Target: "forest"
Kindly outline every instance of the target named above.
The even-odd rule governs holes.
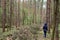
[[[0,0],[0,40],[60,40],[60,0]],[[45,28],[47,30],[46,35],[43,27],[47,27],[47,29]]]

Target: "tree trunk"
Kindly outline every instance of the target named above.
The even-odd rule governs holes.
[[[59,13],[59,0],[56,0],[56,26],[55,31],[56,29],[55,34],[56,34],[55,38],[56,36],[55,40],[59,40],[59,34],[58,30],[59,32],[58,28],[59,20],[59,15],[58,17]]]
[[[20,0],[18,0],[18,26],[20,26]]]
[[[2,14],[3,12],[2,17],[2,22],[3,32],[5,32],[5,28],[6,18],[6,0],[2,0],[1,3],[2,1],[2,7],[3,11]]]
[[[24,24],[25,15],[24,6],[24,0],[23,1],[23,5],[22,12],[23,16],[22,14],[23,18],[23,26]]]
[[[33,5],[34,9],[33,15],[34,19],[34,24],[36,24],[36,0],[34,0],[34,5],[33,3],[34,7]]]
[[[58,13],[59,15],[58,10],[59,12],[58,6],[59,0],[55,0],[54,3],[54,28],[52,34],[53,32],[52,37],[52,39],[50,40],[59,40],[59,36],[58,29]],[[55,37],[56,37],[56,38],[55,39]]]
[[[51,0],[47,0],[47,6],[46,17],[46,22],[48,25],[48,33],[50,33],[50,13],[51,15],[50,11],[51,7],[50,9]]]
[[[10,21],[9,19],[10,25],[9,23],[10,27],[10,31],[11,30],[12,24],[12,20],[13,8],[12,3],[13,5],[13,0],[10,0]]]
[[[41,24],[41,28],[43,25],[43,18],[42,14],[44,13],[42,13],[43,7],[43,0],[41,2],[40,12]]]
[[[0,1],[0,8],[1,6],[1,0]]]

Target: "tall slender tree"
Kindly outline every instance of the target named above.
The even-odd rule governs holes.
[[[9,0],[10,4],[10,17],[9,21],[10,25],[9,23],[10,26],[10,30],[12,26],[12,20],[13,8],[13,0]]]
[[[33,16],[34,20],[34,24],[36,24],[36,0],[33,0],[34,4],[33,2],[34,7],[33,5],[34,9]]]
[[[2,11],[3,9],[2,16],[2,22],[3,32],[5,32],[5,28],[6,20],[6,0],[1,0],[2,4]]]
[[[17,4],[17,0],[14,0],[14,20],[15,22],[14,23],[17,29],[17,18],[18,10],[17,12],[18,9]]]
[[[23,4],[22,2],[23,7],[22,11],[23,17],[23,26],[24,24],[25,15],[24,6],[24,1],[26,0],[23,0]]]
[[[0,8],[1,6],[1,0],[0,1]]]
[[[30,24],[29,20],[30,16],[30,0],[27,0],[27,6],[28,14],[27,12],[28,20],[27,18],[28,24],[29,26]]]
[[[46,22],[48,25],[48,33],[50,33],[50,8],[51,0],[47,0],[47,5],[46,16]]]
[[[20,26],[20,0],[18,0],[18,26]]]
[[[59,7],[58,3],[59,5],[59,0],[54,0],[54,27],[53,31],[52,38],[51,40],[59,40],[59,36],[58,29],[58,22],[59,24],[58,20],[59,20],[58,16],[59,12],[58,14],[59,10],[58,7]]]
[[[41,5],[40,9],[40,13],[41,23],[41,27],[43,22],[43,21],[42,17],[43,18],[42,14],[44,13],[42,13],[43,7],[43,0],[41,0],[41,4],[39,5]]]
[[[56,40],[59,40],[59,32],[58,28],[59,20],[59,0],[56,0],[56,14],[55,12],[56,16],[56,26],[55,30],[56,36]]]
[[[16,10],[15,8],[16,12],[16,29],[18,26],[18,0],[16,0]]]
[[[29,12],[30,10],[30,15],[31,15],[31,10],[32,0],[29,0],[29,7],[30,5],[29,10],[30,8]],[[31,21],[30,19],[30,26],[32,22]],[[31,17],[31,16],[30,16],[30,17]]]

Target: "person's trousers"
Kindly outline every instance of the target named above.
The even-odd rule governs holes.
[[[46,39],[46,31],[44,31],[44,36]]]

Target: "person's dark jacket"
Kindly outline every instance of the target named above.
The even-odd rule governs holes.
[[[48,24],[44,24],[43,29],[43,31],[47,31],[48,30],[47,25]]]

